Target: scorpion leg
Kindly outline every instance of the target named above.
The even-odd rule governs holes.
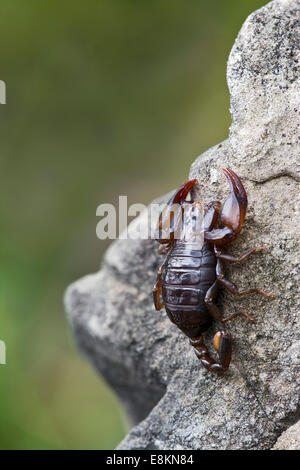
[[[162,287],[162,274],[165,262],[164,262],[159,269],[157,275],[157,280],[153,288],[153,296],[155,308],[158,312],[159,311],[164,307],[164,302],[161,301]]]
[[[230,262],[235,263],[239,263],[243,261],[247,258],[253,253],[264,250],[267,248],[264,246],[256,246],[248,250],[242,255],[238,257],[229,254],[225,254],[218,250],[215,245],[214,249],[216,257],[221,260]]]
[[[172,243],[171,242],[167,242],[169,243],[159,245],[159,249],[158,247],[157,252],[159,255],[165,255],[169,252],[172,247]]]
[[[205,303],[210,314],[217,322],[224,323],[237,317],[241,315],[245,316],[250,322],[255,322],[255,319],[244,310],[241,310],[225,318],[224,319],[223,314],[217,306],[213,301],[219,289],[220,282],[218,278],[215,282],[207,292],[205,298]]]
[[[247,291],[240,292],[237,286],[232,282],[224,277],[224,273],[221,260],[222,259],[220,255],[217,255],[217,264],[216,269],[217,279],[217,283],[223,287],[227,290],[232,294],[236,296],[243,296],[255,293],[259,293],[267,297],[273,297],[277,294],[269,293],[265,292],[262,288],[254,288],[246,290]],[[251,316],[242,311],[241,313],[245,315],[249,319],[252,321],[256,321]],[[254,249],[247,252],[244,256],[249,255]],[[228,320],[234,318],[232,315]],[[238,316],[235,313],[234,316]],[[235,262],[239,262],[239,260]]]
[[[240,292],[237,286],[226,278],[222,278],[218,279],[218,281],[222,286],[232,294],[236,296],[243,296],[255,293],[259,293],[267,297],[271,298],[276,296],[276,294],[272,293],[268,293],[263,290],[264,289],[258,288],[254,288],[246,290],[247,291]]]
[[[222,286],[228,288],[228,284],[235,286],[230,281],[224,279],[224,273],[222,264],[220,259],[217,260],[216,272],[217,278],[213,285],[209,288],[206,294],[205,298],[205,302],[208,310],[215,320],[221,323],[224,323],[233,319],[241,315],[245,316],[248,320],[252,322],[256,322],[256,320],[244,310],[241,310],[223,319],[223,313],[219,309],[213,302],[213,301],[217,294],[219,287]],[[257,289],[250,290],[243,293],[240,293],[235,285],[237,295],[247,295],[248,293],[257,292]]]
[[[230,193],[222,207],[220,212],[219,219],[222,228],[214,228],[213,230],[205,232],[205,241],[212,242],[217,245],[224,245],[235,239],[238,234],[241,230],[243,225],[247,208],[247,194],[241,181],[237,175],[230,169],[222,169],[230,185]]]

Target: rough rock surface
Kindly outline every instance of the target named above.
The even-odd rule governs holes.
[[[156,252],[156,242],[152,240],[118,240],[107,250],[101,270],[76,282],[67,289],[66,305],[70,321],[80,348],[118,394],[136,425],[121,443],[118,449],[271,449],[279,435],[299,419],[299,402],[300,342],[297,300],[299,278],[297,253],[299,245],[299,205],[299,169],[297,165],[300,153],[300,0],[276,0],[250,15],[242,27],[231,52],[228,63],[228,83],[231,95],[232,124],[228,140],[207,151],[193,163],[189,176],[199,179],[193,197],[206,202],[218,199],[224,202],[229,188],[221,170],[229,166],[241,176],[248,194],[249,206],[243,232],[226,250],[236,255],[255,245],[266,245],[268,250],[252,255],[246,263],[228,267],[227,274],[241,289],[256,286],[278,294],[272,301],[257,294],[237,299],[223,292],[220,299],[225,312],[230,313],[244,307],[256,317],[258,324],[251,324],[241,317],[227,324],[234,338],[233,358],[228,372],[222,376],[212,375],[202,368],[186,338],[168,319],[164,310],[158,313],[154,310],[151,292],[161,259]],[[207,345],[211,344],[216,325],[206,335]],[[136,223],[146,224],[148,216],[145,212]]]
[[[300,450],[300,421],[298,421],[298,422],[289,428],[285,431],[283,433],[278,439],[275,445],[272,449],[273,450]]]

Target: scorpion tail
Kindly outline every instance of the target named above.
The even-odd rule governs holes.
[[[215,334],[213,343],[216,350],[218,354],[219,362],[216,361],[210,357],[209,352],[204,342],[202,335],[196,338],[190,339],[190,344],[195,348],[195,352],[197,357],[205,368],[210,371],[218,373],[225,372],[228,368],[231,360],[232,344],[231,334],[227,331],[220,330]]]

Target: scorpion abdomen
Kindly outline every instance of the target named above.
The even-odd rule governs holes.
[[[198,336],[210,326],[211,322],[211,317],[208,311],[204,300],[207,291],[216,280],[216,258],[214,252],[206,242],[202,245],[195,243],[191,243],[178,241],[170,252],[165,265],[162,277],[162,294],[165,305],[166,311],[171,321],[177,325],[187,336],[192,337]]]

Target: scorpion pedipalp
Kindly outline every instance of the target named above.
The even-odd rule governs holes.
[[[238,234],[241,230],[244,222],[248,202],[246,192],[240,179],[232,169],[223,169],[224,174],[228,180],[230,188],[230,192],[219,213],[219,222],[220,228],[216,228],[210,231],[205,234],[205,240],[213,243],[216,245],[224,245],[232,241]]]
[[[162,244],[167,245],[171,245],[174,239],[174,234],[181,229],[180,228],[182,221],[181,205],[184,203],[187,196],[190,191],[197,181],[196,179],[192,179],[183,184],[180,188],[178,188],[168,202],[167,205],[160,215],[158,223],[158,236],[157,241]]]

